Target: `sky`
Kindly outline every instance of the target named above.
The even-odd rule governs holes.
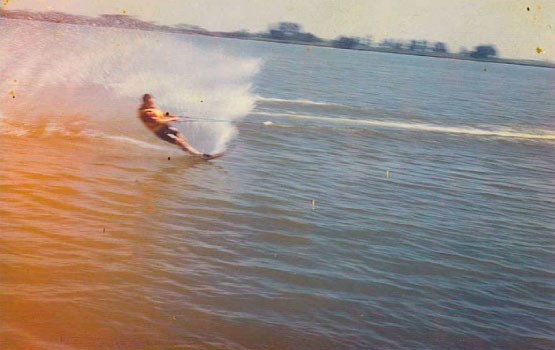
[[[369,35],[377,42],[385,38],[402,39],[425,39],[432,42],[441,41],[446,43],[450,51],[457,52],[463,47],[470,49],[481,44],[495,44],[501,57],[555,61],[555,0],[157,0],[0,0],[2,7],[9,10],[24,9],[39,11],[56,11],[93,16],[100,14],[127,14],[141,19],[169,25],[181,23],[196,25],[212,31],[231,31],[244,29],[253,32],[266,31],[269,25],[284,21],[300,23],[304,31],[329,39],[342,35],[365,37]]]

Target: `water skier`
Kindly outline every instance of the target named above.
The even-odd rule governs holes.
[[[162,112],[159,108],[155,106],[153,96],[149,94],[144,94],[142,98],[143,102],[138,111],[139,118],[145,125],[149,129],[159,138],[170,143],[178,145],[180,147],[185,151],[196,157],[206,160],[214,159],[217,155],[203,154],[187,143],[185,137],[176,129],[170,125],[170,122],[179,120],[179,117]]]

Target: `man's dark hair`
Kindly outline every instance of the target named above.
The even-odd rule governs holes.
[[[146,103],[150,98],[151,100],[152,96],[152,95],[147,93],[148,94],[144,94],[142,99],[144,100],[142,101]]]

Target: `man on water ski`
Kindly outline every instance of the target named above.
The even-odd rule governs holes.
[[[176,129],[170,126],[170,122],[179,120],[179,118],[168,113],[164,113],[155,106],[153,96],[149,94],[143,94],[143,102],[138,111],[139,118],[145,125],[149,129],[158,137],[163,140],[179,146],[185,151],[196,157],[199,157],[205,160],[213,159],[214,156],[207,154],[203,154],[188,144],[184,136]]]

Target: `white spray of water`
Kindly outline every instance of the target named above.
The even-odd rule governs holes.
[[[370,120],[365,120],[336,117],[327,117],[286,113],[263,112],[254,112],[253,115],[268,117],[297,119],[330,123],[334,125],[357,126],[370,126],[387,128],[392,129],[403,129],[408,130],[472,135],[481,136],[490,136],[512,138],[532,139],[543,140],[555,140],[555,135],[552,130],[537,130],[525,131],[510,129],[502,129],[498,127],[494,129],[482,129],[470,127],[458,126],[445,126],[417,123],[412,123],[392,121]],[[263,125],[273,125],[271,121],[266,121]]]
[[[145,139],[151,137],[135,116],[143,93],[154,94],[158,107],[173,114],[210,119],[229,120],[231,123],[185,123],[177,125],[194,146],[205,152],[220,151],[237,132],[231,122],[246,116],[254,107],[256,98],[251,93],[251,79],[259,70],[259,61],[255,59],[232,57],[213,40],[207,39],[201,45],[192,43],[192,37],[174,34],[23,21],[6,20],[1,22],[0,51],[0,85],[4,91],[0,91],[0,112],[9,120],[17,119],[30,125],[36,122],[65,124],[78,121],[83,123],[83,128],[97,130],[110,135]]]

